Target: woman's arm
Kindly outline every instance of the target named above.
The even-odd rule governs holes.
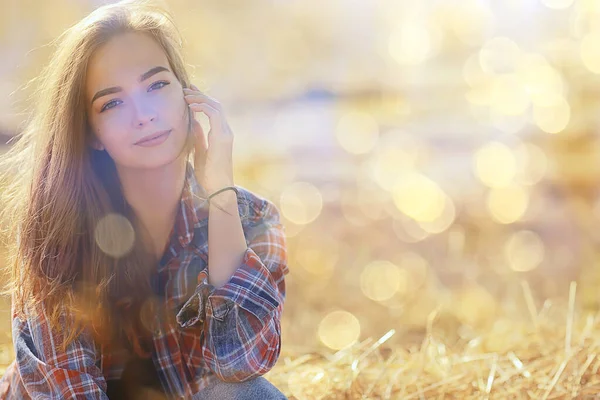
[[[209,276],[215,268],[221,267],[209,256],[209,267],[199,273],[199,284],[195,294],[183,307],[178,315],[178,322],[183,327],[190,326],[205,320],[200,340],[203,359],[217,376],[223,381],[243,381],[262,375],[270,370],[276,362],[280,353],[281,338],[280,323],[286,292],[284,276],[288,273],[286,242],[284,228],[280,221],[279,213],[274,204],[267,200],[263,200],[261,210],[254,215],[245,234],[247,245],[232,275],[223,285],[217,288],[210,284]],[[226,214],[224,218],[232,218]]]
[[[45,313],[42,309],[36,316],[23,319],[18,317],[13,314],[12,325],[13,342],[16,354],[16,367],[21,377],[22,387],[32,399],[99,399],[108,400],[106,393],[106,382],[100,369],[95,365],[96,355],[95,347],[88,335],[82,335],[68,346],[66,352],[61,352],[55,344],[62,339],[62,333],[51,330]]]
[[[237,193],[231,190],[227,190],[218,194],[212,198],[209,206],[208,239],[208,254],[211,261],[208,267],[208,283],[217,288],[221,287],[228,281],[239,266],[245,254],[247,247],[246,241],[238,209]],[[223,187],[232,185],[230,182],[208,190],[209,193],[213,193]]]

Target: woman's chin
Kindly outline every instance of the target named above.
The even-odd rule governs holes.
[[[157,168],[168,165],[180,159],[185,156],[185,142],[182,140],[168,140],[176,138],[170,138],[160,145],[151,147],[143,148],[144,152],[140,158],[139,154],[142,152],[137,151],[138,158],[141,164],[145,165],[146,168]]]

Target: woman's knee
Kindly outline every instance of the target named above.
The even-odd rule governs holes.
[[[250,380],[242,382],[224,382],[217,379],[209,386],[201,391],[194,398],[200,400],[224,400],[228,399],[237,400],[253,400],[257,399],[264,400],[287,400],[287,398],[281,391],[265,378],[261,376]]]

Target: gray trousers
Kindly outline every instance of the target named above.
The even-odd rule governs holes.
[[[286,400],[288,399],[285,395],[264,377],[261,376],[244,382],[224,382],[218,379],[202,390],[194,396],[194,400]]]

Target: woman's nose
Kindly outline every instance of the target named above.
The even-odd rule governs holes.
[[[138,120],[137,125],[141,127],[149,122],[154,121],[154,117],[149,117],[151,118],[145,118],[143,119],[139,118],[138,117],[137,122]]]
[[[133,101],[134,107],[134,125],[138,126],[142,126],[152,121],[156,118],[156,114],[154,108],[147,100],[145,101],[143,100]]]

